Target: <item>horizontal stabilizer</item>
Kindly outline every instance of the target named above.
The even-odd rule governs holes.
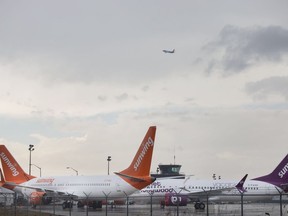
[[[127,175],[115,172],[115,174],[121,176],[125,178],[127,178],[132,181],[135,182],[147,182],[147,179],[143,178],[140,178]],[[156,179],[155,177],[153,181],[157,180]]]
[[[288,183],[283,183],[285,184],[280,184],[280,188],[281,188],[286,192],[288,192]]]

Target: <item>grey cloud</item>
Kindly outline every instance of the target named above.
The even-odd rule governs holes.
[[[142,87],[142,91],[146,92],[147,91],[149,90],[149,86],[146,85]]]
[[[118,101],[120,102],[128,99],[128,94],[126,93],[124,93],[120,95],[115,97],[117,100]]]
[[[111,82],[140,83],[144,80],[150,80],[167,73],[165,69],[170,67],[168,66],[156,70],[158,62],[154,60],[162,54],[159,48],[154,46],[160,46],[155,37],[161,37],[159,26],[152,17],[159,17],[158,10],[148,4],[144,4],[146,8],[151,10],[151,17],[147,15],[147,11],[134,2],[119,3],[99,2],[92,1],[84,4],[68,1],[59,2],[55,8],[55,3],[49,1],[45,2],[32,1],[28,3],[20,3],[16,6],[12,4],[8,4],[0,9],[0,27],[0,41],[1,46],[0,53],[0,64],[17,64],[17,68],[13,72],[20,76],[37,79],[48,83],[69,82],[81,82],[89,84],[95,82]],[[31,70],[35,64],[37,69]]]
[[[204,47],[204,51],[218,55],[210,60],[206,69],[209,74],[219,67],[223,70],[224,75],[229,75],[241,72],[247,68],[259,63],[266,61],[273,62],[278,62],[282,60],[284,56],[288,54],[288,30],[278,26],[272,26],[264,27],[258,26],[243,28],[229,25],[224,27],[220,33],[217,40],[208,44]]]
[[[282,97],[286,100],[288,100],[288,76],[274,76],[276,77],[272,77],[255,82],[248,83],[245,88],[246,92],[254,98],[260,100],[264,100],[269,96],[273,95],[277,95]]]
[[[185,102],[195,102],[195,98],[187,98],[186,97]]]
[[[107,99],[107,97],[102,95],[103,96],[99,95],[101,96],[98,96],[98,100],[102,101],[106,101]]]

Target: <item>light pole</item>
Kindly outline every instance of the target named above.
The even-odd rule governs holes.
[[[108,156],[107,160],[108,164],[108,175],[110,175],[109,168],[111,167],[109,166],[110,164],[111,159],[112,161],[111,156]]]
[[[67,167],[67,169],[71,169],[75,171],[77,176],[78,176],[78,171],[75,169],[71,167]]]
[[[30,151],[29,158],[29,175],[31,175],[31,152],[34,151],[34,147],[33,149],[34,145],[30,144],[29,147],[28,151],[29,150]]]
[[[41,171],[41,167],[38,166],[34,164],[30,164],[36,167],[40,170],[40,178],[42,174]]]

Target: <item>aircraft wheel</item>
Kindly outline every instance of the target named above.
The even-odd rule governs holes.
[[[66,201],[62,203],[62,206],[63,210],[67,208],[67,202]]]
[[[84,206],[83,202],[79,201],[77,203],[77,207],[79,208],[83,208]]]
[[[64,209],[68,208],[72,208],[73,206],[73,202],[67,201],[66,201],[62,203],[62,208]]]
[[[205,205],[202,201],[200,204],[199,202],[199,207],[201,210],[205,209]]]
[[[93,209],[102,208],[102,201],[93,201],[92,206]]]
[[[195,209],[199,209],[200,207],[200,202],[196,202],[194,206]]]

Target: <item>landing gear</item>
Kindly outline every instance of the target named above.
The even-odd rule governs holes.
[[[70,209],[73,208],[73,201],[66,201],[62,203],[62,207],[63,209],[70,208]]]
[[[78,208],[82,208],[86,205],[88,209],[89,207],[95,209],[102,208],[102,201],[98,201],[94,200],[95,201],[84,202],[86,201],[82,202],[84,201],[79,201],[77,202],[77,206]],[[63,205],[64,207],[64,202]],[[111,205],[113,205],[112,203]]]
[[[77,207],[79,208],[83,208],[85,205],[86,204],[80,201],[77,202]]]
[[[196,202],[194,206],[196,210],[197,209],[201,209],[201,210],[205,209],[205,204],[202,202]]]
[[[102,201],[93,201],[91,206],[93,209],[102,208]]]

